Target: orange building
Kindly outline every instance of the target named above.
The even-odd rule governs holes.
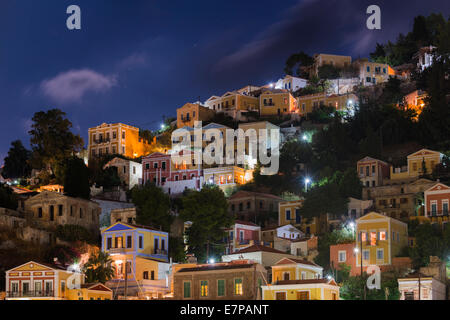
[[[212,119],[215,115],[215,111],[204,106],[200,105],[200,103],[195,104],[191,103],[187,103],[182,107],[177,109],[177,128],[181,128],[186,126],[193,127],[195,121],[207,121]]]
[[[89,154],[89,158],[100,156],[107,154],[120,154],[130,158],[135,158],[146,155],[151,151],[151,144],[142,138],[140,137],[138,128],[121,123],[109,124],[104,123],[100,125],[89,129],[88,148]]]
[[[450,187],[444,184],[440,183],[436,183],[435,185],[424,192],[425,204],[425,215],[430,218],[432,222],[438,222],[445,225],[449,220],[449,213],[450,191]]]
[[[415,119],[417,120],[419,115],[420,115],[425,105],[425,100],[428,96],[427,93],[421,90],[415,90],[404,97],[404,107],[407,109],[411,109],[415,111],[416,115]]]

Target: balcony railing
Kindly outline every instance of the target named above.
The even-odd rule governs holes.
[[[162,255],[166,255],[168,254],[167,250],[161,249],[155,249],[154,252],[154,254]]]
[[[108,143],[110,142],[110,138],[106,138],[102,139],[94,139],[94,143],[97,144],[104,143]]]
[[[447,210],[437,210],[435,211],[428,211],[428,216],[434,217],[437,216],[447,216],[449,215],[449,211]]]
[[[54,291],[40,290],[35,290],[33,291],[8,291],[7,294],[7,298],[21,298],[46,297],[54,297]]]
[[[127,248],[114,248],[110,248],[108,249],[110,254],[124,254],[126,252]],[[132,249],[130,248],[128,248],[128,249]]]

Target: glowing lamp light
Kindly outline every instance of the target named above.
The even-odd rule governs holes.
[[[216,263],[215,262],[215,260],[216,259],[213,258],[209,259],[209,263],[212,264]]]
[[[305,184],[308,184],[312,181],[308,178],[305,179]]]
[[[359,250],[356,246],[354,249],[354,253],[358,253],[359,251]]]
[[[331,274],[330,276],[329,274],[327,277],[328,280],[331,280],[332,278]]]
[[[354,222],[350,222],[349,224],[350,228],[354,229],[355,226]]]
[[[307,135],[305,135],[307,134],[303,135],[302,139],[305,141],[309,140],[308,139]]]

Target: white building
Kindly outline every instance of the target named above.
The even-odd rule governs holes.
[[[304,79],[287,75],[282,79],[279,79],[275,84],[275,89],[284,89],[288,90],[292,92],[296,91],[307,86],[308,81]]]
[[[399,278],[398,282],[400,294],[400,300],[446,300],[446,285],[440,281],[433,277],[420,274],[416,273],[403,278]],[[419,292],[419,286],[420,288],[420,295]]]
[[[136,185],[140,184],[142,177],[142,164],[137,162],[116,157],[104,165],[103,169],[110,167],[116,167],[118,175],[121,181],[124,185],[126,189],[132,189]]]

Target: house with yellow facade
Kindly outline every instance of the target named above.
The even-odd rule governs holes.
[[[359,70],[359,75],[360,81],[363,86],[367,86],[385,82],[389,79],[390,76],[394,77],[396,73],[394,69],[387,64],[372,62],[365,58],[356,60],[352,63],[354,67]]]
[[[427,174],[432,174],[437,164],[441,163],[443,155],[439,152],[427,149],[421,149],[407,156],[407,166],[394,168],[392,166],[390,169],[390,180],[402,180],[415,179],[422,175]]]
[[[57,265],[52,265],[45,263],[31,261],[6,271],[6,300],[112,300],[112,290],[99,283],[86,284],[84,275],[75,268],[69,270]]]
[[[144,226],[133,225],[119,222],[101,231],[102,233],[102,251],[108,253],[111,257],[112,261],[112,265],[115,271],[114,278],[105,284],[114,291],[114,296],[135,296],[149,298],[160,298],[170,291],[168,278],[170,266],[168,262],[169,236],[167,232]]]
[[[356,220],[356,233],[357,237],[355,253],[356,267],[357,269],[361,267],[361,260],[364,272],[369,265],[377,265],[382,269],[391,266],[393,262],[393,258],[397,256],[403,248],[408,245],[408,228],[407,224],[403,222],[376,212],[371,212]]]
[[[314,58],[314,63],[311,69],[310,75],[314,75],[316,76],[318,75],[319,67],[323,66],[324,65],[331,65],[338,68],[342,68],[350,66],[352,62],[352,60],[351,56],[336,55],[330,54],[316,54],[312,57]]]
[[[221,96],[212,96],[204,103],[206,107],[216,112],[223,112],[227,115],[235,119],[240,119],[244,115],[245,115],[249,112],[259,112],[259,102],[258,98],[253,95],[249,93],[249,90],[256,89],[250,86],[237,91],[231,91],[227,92]]]
[[[306,116],[313,111],[313,110],[322,106],[334,107],[336,111],[345,112],[353,112],[354,107],[358,102],[358,98],[353,94],[348,94],[350,93],[340,95],[334,94],[328,94],[325,92],[319,93],[300,96],[297,99],[298,111],[301,116]]]
[[[333,279],[323,278],[323,268],[310,261],[290,258],[283,258],[272,266],[272,283],[262,286],[263,300],[339,300],[339,287]]]
[[[92,158],[109,154],[119,154],[131,158],[137,158],[150,153],[151,147],[151,143],[140,137],[138,128],[121,123],[109,124],[104,123],[96,127],[89,128],[88,133],[88,148],[89,158]]]
[[[308,218],[303,218],[300,213],[300,208],[302,207],[304,200],[294,200],[290,201],[285,201],[279,202],[278,213],[278,225],[283,226],[288,224],[292,224],[294,226],[299,229],[307,235],[318,234],[320,230],[318,217]]]
[[[294,97],[288,90],[282,89],[271,89],[267,88],[262,90],[260,97],[259,95],[260,116],[280,116],[289,114],[295,112],[297,109],[297,101]]]
[[[215,111],[198,103],[187,103],[181,107],[177,109],[177,128],[181,128],[187,126],[193,127],[195,121],[207,121],[212,119],[215,115]]]

